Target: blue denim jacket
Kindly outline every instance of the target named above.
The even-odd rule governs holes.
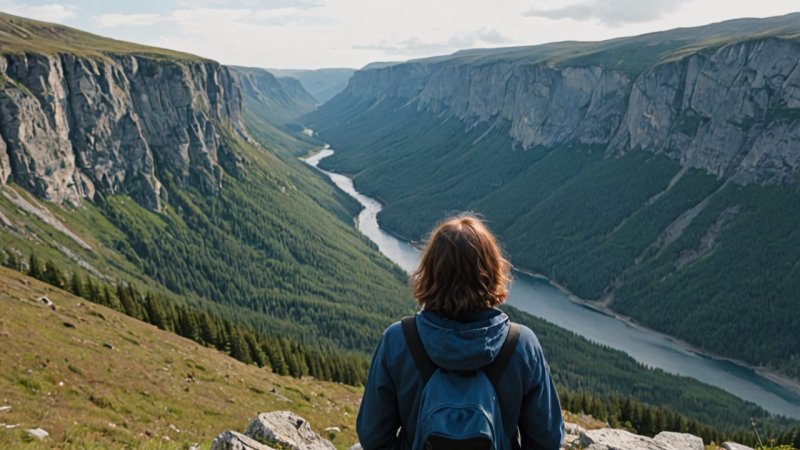
[[[374,354],[357,420],[357,431],[362,447],[366,450],[399,448],[408,449],[413,439],[423,385],[421,377],[405,342],[400,321],[385,330]],[[514,355],[500,380],[498,391],[506,436],[514,436],[518,427],[523,449],[559,449],[564,433],[560,404],[540,345],[535,335],[529,328],[522,326],[519,340]],[[427,353],[439,367],[450,370],[469,371],[487,366],[500,351],[508,331],[508,316],[498,309],[488,309],[475,315],[465,322],[448,319],[434,312],[424,311],[416,315],[418,329]]]

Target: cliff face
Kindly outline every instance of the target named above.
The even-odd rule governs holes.
[[[622,154],[637,150],[659,153],[680,161],[682,165],[702,169],[741,184],[771,184],[795,186],[800,182],[800,155],[795,146],[800,134],[800,41],[778,38],[763,38],[736,42],[704,49],[654,65],[639,73],[609,67],[605,64],[535,61],[499,57],[489,61],[466,59],[457,57],[415,62],[356,72],[345,94],[368,103],[392,96],[417,106],[417,110],[455,116],[471,127],[499,120],[510,121],[510,136],[524,148],[570,144],[602,145],[611,154]]]
[[[76,204],[84,198],[93,198],[96,193],[126,193],[148,209],[159,209],[166,193],[160,180],[169,175],[180,187],[189,183],[208,193],[218,192],[224,171],[236,171],[236,158],[223,135],[227,133],[246,135],[241,122],[241,94],[227,69],[212,61],[171,59],[136,55],[78,56],[70,54],[7,53],[0,58],[0,182],[13,181],[46,200]]]

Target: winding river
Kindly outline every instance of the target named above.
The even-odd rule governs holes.
[[[743,399],[756,403],[771,412],[800,419],[800,396],[749,368],[735,363],[702,355],[666,336],[631,325],[621,320],[573,302],[567,295],[546,279],[515,272],[507,303],[536,316],[579,334],[592,341],[623,351],[645,365],[672,373],[691,377],[708,384],[719,387]],[[357,200],[364,207],[356,219],[356,227],[377,245],[382,253],[408,272],[414,269],[419,257],[419,250],[408,243],[400,240],[380,228],[376,217],[382,207],[379,202],[356,191],[350,178],[317,168],[320,160],[333,154],[333,150],[327,147],[304,161],[325,174],[342,190]]]

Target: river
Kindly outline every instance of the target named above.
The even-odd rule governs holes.
[[[641,363],[671,373],[690,377],[725,390],[743,399],[756,403],[771,412],[800,419],[800,396],[749,368],[732,362],[699,354],[663,335],[630,325],[624,321],[571,301],[568,295],[563,292],[546,279],[515,272],[507,303],[540,318],[577,333],[590,340],[625,352]],[[419,250],[380,228],[376,217],[383,206],[377,201],[356,191],[350,178],[317,168],[319,161],[333,154],[333,150],[326,148],[306,159],[306,163],[316,168],[329,177],[337,187],[357,200],[364,207],[356,219],[356,227],[377,245],[381,252],[407,272],[415,268],[420,254]]]

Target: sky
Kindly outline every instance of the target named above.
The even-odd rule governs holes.
[[[695,26],[741,17],[767,17],[800,11],[800,2],[783,0],[482,0],[124,0],[29,0],[0,0],[0,11],[42,20],[60,23],[104,36],[183,51],[214,59],[226,64],[260,67],[309,69],[329,67],[360,67],[375,61],[397,61],[452,53],[460,49],[517,46],[567,40],[600,40],[680,27]]]

